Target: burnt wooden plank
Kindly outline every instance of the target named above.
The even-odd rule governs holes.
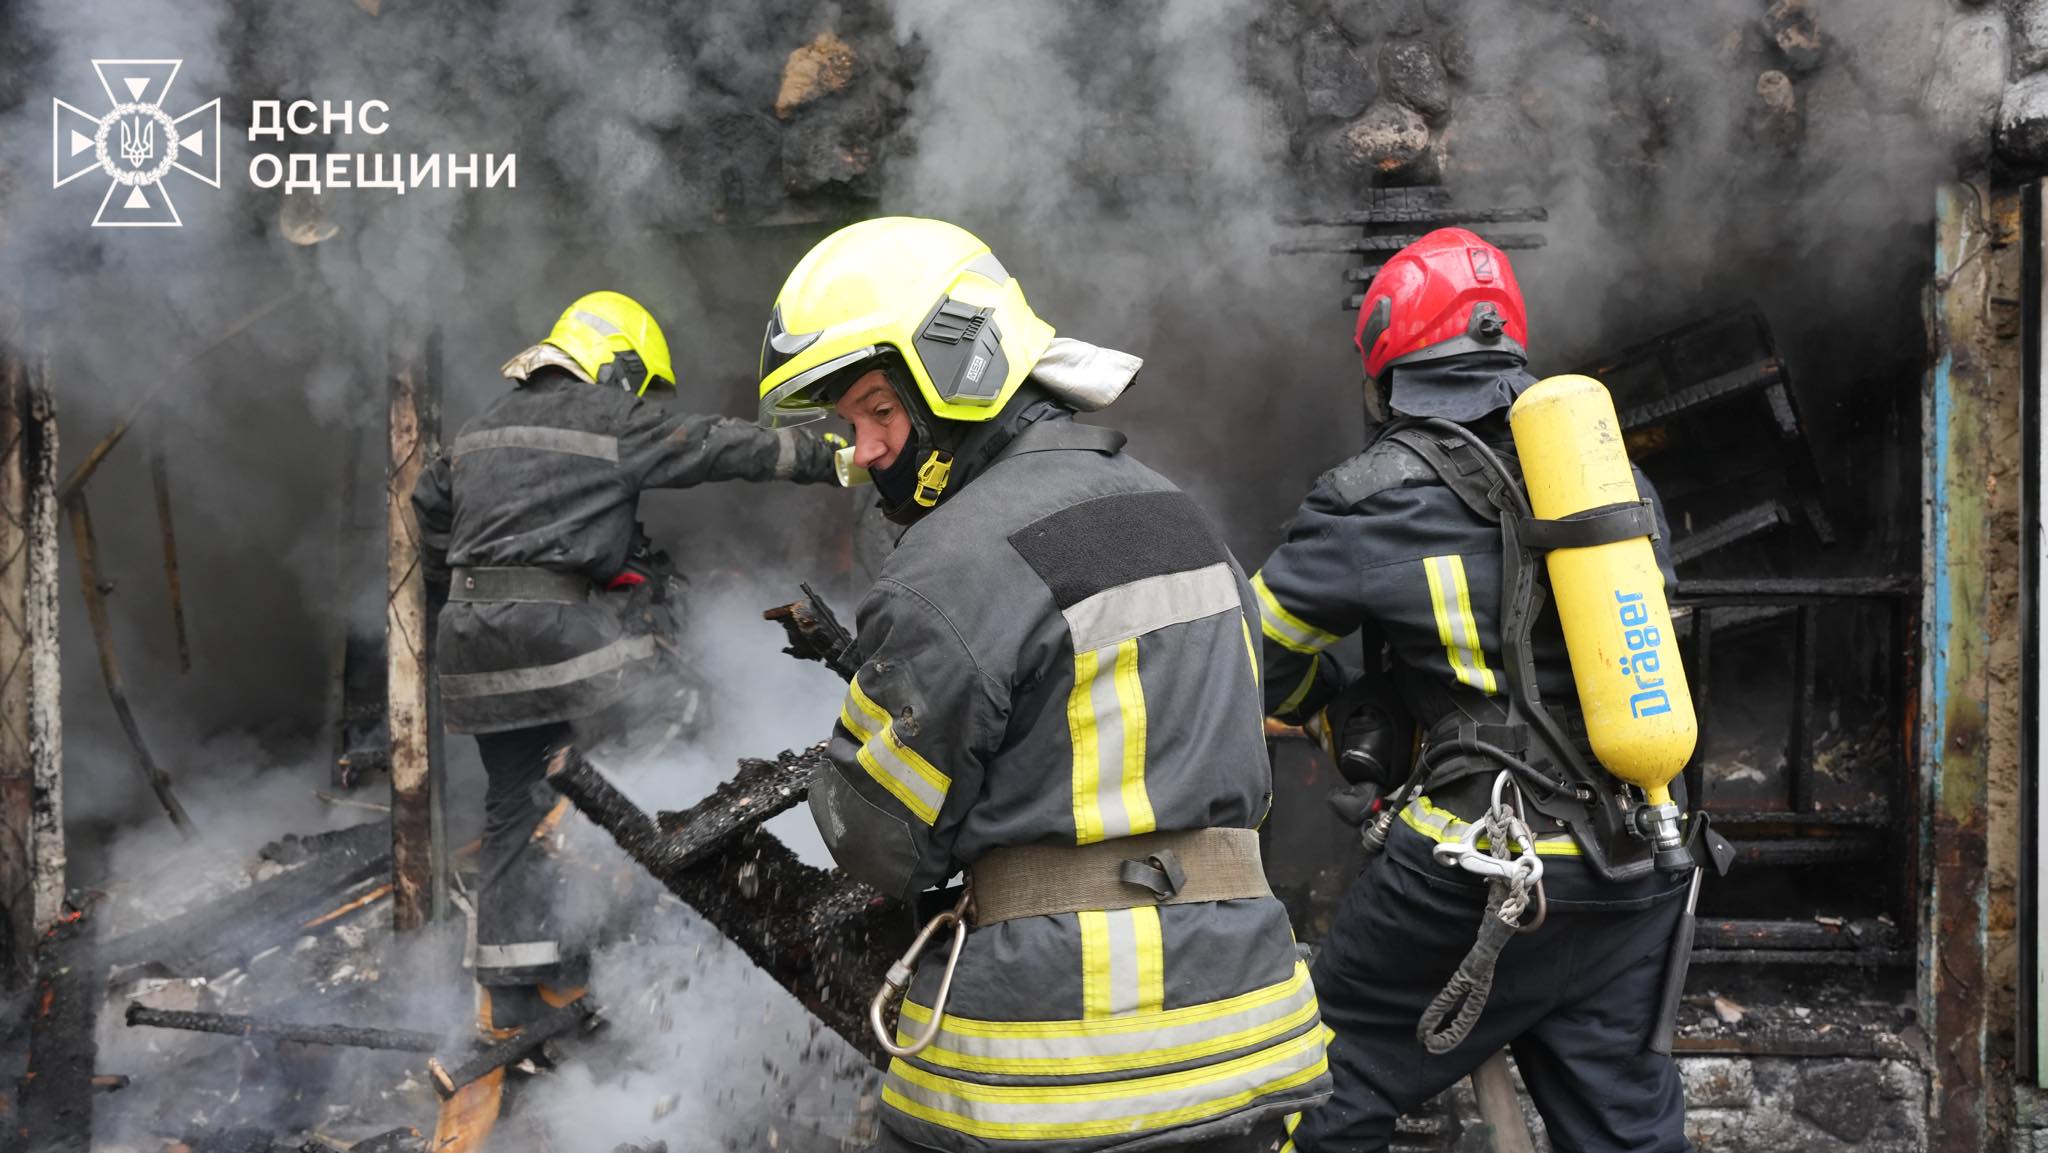
[[[131,1027],[150,1027],[233,1036],[257,1036],[299,1043],[432,1054],[442,1047],[442,1038],[437,1034],[408,1030],[334,1024],[295,1022],[226,1013],[157,1009],[132,1001],[125,1011],[125,1023]]]
[[[914,927],[907,909],[838,873],[804,865],[784,844],[757,826],[775,806],[754,800],[755,825],[734,829],[706,853],[701,844],[685,850],[574,749],[565,749],[550,768],[549,782],[595,823],[606,830],[626,853],[716,928],[830,1028],[879,1065],[884,1058],[865,1021],[869,995],[912,937]],[[702,804],[691,811],[702,826],[711,820]],[[791,769],[800,758],[775,763]]]
[[[323,911],[347,889],[389,869],[388,826],[383,822],[371,822],[315,837],[316,851],[300,866],[199,907],[129,933],[100,945],[101,958],[110,966],[157,960],[177,968],[205,962],[235,964],[295,933],[306,919]]]

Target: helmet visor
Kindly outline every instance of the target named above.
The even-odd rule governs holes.
[[[758,422],[769,427],[785,427],[822,418],[831,412],[831,403],[826,394],[828,384],[840,373],[874,358],[882,350],[877,346],[868,346],[822,363],[777,386],[761,399],[758,414]]]

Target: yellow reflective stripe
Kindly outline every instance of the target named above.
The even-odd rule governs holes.
[[[1251,668],[1254,687],[1259,688],[1261,681],[1261,671],[1258,652],[1251,635],[1248,620],[1241,613],[1240,620]]]
[[[1458,681],[1490,695],[1498,692],[1494,673],[1487,667],[1476,621],[1472,613],[1469,591],[1461,555],[1424,557],[1424,565],[1440,641],[1445,647],[1450,668]]]
[[[1471,604],[1470,591],[1461,557],[1455,555],[1449,558],[1449,568],[1453,577],[1460,623],[1468,640],[1473,667],[1483,682],[1482,691],[1490,695],[1498,693],[1496,676],[1487,666],[1482,639]]]
[[[1029,1038],[1059,1040],[1085,1040],[1111,1034],[1147,1032],[1214,1021],[1237,1013],[1291,998],[1309,982],[1307,965],[1297,962],[1294,972],[1287,980],[1218,1001],[1151,1013],[1136,1013],[1108,1020],[1003,1021],[969,1018],[946,1012],[943,1023],[945,1031],[968,1037],[997,1038]],[[921,1024],[930,1019],[930,1009],[907,999],[901,1005],[901,1016]]]
[[[1123,738],[1121,791],[1125,815],[1125,827],[1120,835],[1137,835],[1156,830],[1156,819],[1145,784],[1146,752],[1148,718],[1142,685],[1138,671],[1138,639],[1132,638],[1118,644],[1115,662],[1115,685]]]
[[[1093,1083],[1034,1085],[986,1084],[944,1077],[900,1062],[892,1063],[889,1075],[971,1101],[1055,1104],[1060,1102],[1105,1101],[1142,1097],[1165,1090],[1195,1086],[1224,1079],[1234,1073],[1291,1055],[1323,1047],[1325,1043],[1320,1031],[1309,1031],[1280,1045],[1212,1065],[1152,1076]]]
[[[1077,913],[1082,939],[1083,1019],[1097,1019],[1143,1012],[1156,1012],[1163,1004],[1163,954],[1157,908],[1149,907]]]
[[[1156,820],[1145,784],[1146,747],[1148,718],[1138,668],[1138,638],[1130,638],[1110,647],[1075,653],[1075,680],[1067,701],[1067,717],[1073,750],[1072,803],[1077,842],[1081,845],[1155,830]]]
[[[956,1030],[956,1019],[946,1015],[931,1048],[918,1055],[919,1065],[935,1065],[944,1071],[1037,1077],[1066,1077],[1172,1067],[1227,1053],[1239,1053],[1304,1031],[1323,1032],[1307,967],[1298,967],[1288,981],[1205,1006],[1078,1022],[996,1022],[992,1024],[1058,1026],[1071,1035],[1009,1034],[977,1036]],[[906,1000],[896,1034],[900,1044],[908,1041],[910,1028],[924,1028],[933,1011]],[[1148,1028],[1127,1028],[1133,1020],[1152,1023]],[[1199,1018],[1185,1018],[1191,1009],[1203,1013]],[[1175,1016],[1185,1019],[1157,1025]]]
[[[945,1014],[935,1044],[917,1057],[921,1063],[971,1073],[1068,1077],[1176,1065],[1288,1037],[1307,1026],[1327,1040],[1328,1029],[1316,1022],[1317,1004],[1306,965],[1297,962],[1289,979],[1219,1001],[1173,1009],[1088,1020],[1040,1021],[988,1021]],[[931,1019],[931,1009],[908,999],[902,1003],[898,1037],[906,1041],[908,1028],[923,1028]]]
[[[869,775],[924,823],[934,824],[950,787],[950,778],[897,738],[889,714],[864,693],[856,680],[850,684],[840,721],[862,741],[856,758]],[[860,722],[864,719],[878,728],[870,728]]]
[[[1073,752],[1072,779],[1072,804],[1078,845],[1104,840],[1102,813],[1098,800],[1100,768],[1097,752],[1096,722],[1091,693],[1099,664],[1096,651],[1075,653],[1075,676],[1067,706],[1067,715]]]
[[[1449,811],[1436,807],[1426,796],[1418,796],[1399,812],[1403,822],[1432,841],[1440,843],[1462,840],[1471,825]],[[1569,834],[1546,834],[1537,838],[1534,847],[1538,856],[1582,856],[1582,849]],[[1475,848],[1491,849],[1490,838],[1482,834],[1475,841]]]
[[[1156,1049],[1139,1049],[1125,1053],[1031,1055],[1027,1057],[987,1057],[943,1047],[950,1030],[940,1027],[940,1039],[917,1058],[924,1063],[967,1073],[997,1073],[1014,1077],[1079,1077],[1093,1073],[1125,1073],[1131,1069],[1155,1069],[1246,1049],[1293,1033],[1314,1021],[1318,1006],[1312,994],[1280,1016],[1242,1028]],[[909,1029],[899,1022],[896,1044],[909,1044]],[[906,1023],[930,1021],[930,1012],[921,1019],[902,1014]]]
[[[1176,1126],[1236,1111],[1261,1098],[1313,1082],[1328,1071],[1323,1039],[1312,1031],[1290,1041],[1225,1062],[1171,1074],[1098,1083],[1045,1086],[987,1086],[935,1075],[899,1060],[892,1063],[883,1095],[884,1103],[908,1115],[971,1136],[1001,1139],[1056,1139],[1133,1134]]]
[[[922,789],[923,779],[894,752],[911,752],[895,742],[892,731],[886,727],[881,735],[863,745],[858,751],[857,760],[873,779],[899,801],[916,817],[928,825],[935,824],[946,790],[937,786],[935,795]]]
[[[868,697],[860,685],[857,676],[849,683],[849,690],[841,711],[841,721],[847,728],[864,742],[871,737],[876,730],[890,722],[891,718],[887,711]]]
[[[1277,1153],[1295,1153],[1293,1137],[1301,1119],[1301,1112],[1286,1114],[1283,1119],[1285,1130],[1288,1135],[1287,1139],[1279,1149]]]
[[[1287,610],[1274,595],[1266,583],[1261,570],[1250,580],[1262,607],[1262,633],[1268,638],[1291,650],[1305,654],[1317,653],[1340,639],[1337,635],[1314,626]]]
[[[1302,703],[1314,685],[1320,664],[1320,654],[1315,654],[1299,684],[1277,708],[1274,714],[1284,716],[1292,714]]]
[[[1104,911],[1083,911],[1078,914],[1082,940],[1083,1019],[1105,1018],[1111,1016],[1111,944],[1109,938],[1108,913]]]
[[[857,742],[864,743],[873,735],[873,731],[862,724],[860,718],[856,717],[849,705],[843,705],[839,718],[841,723],[853,736]]]
[[[1137,993],[1137,1012],[1156,1012],[1163,1007],[1164,994],[1163,977],[1163,948],[1159,910],[1155,906],[1140,906],[1128,910],[1135,929]]]

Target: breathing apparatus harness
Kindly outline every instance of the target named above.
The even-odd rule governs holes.
[[[1537,579],[1539,552],[1588,547],[1657,533],[1655,515],[1648,503],[1604,509],[1567,520],[1535,519],[1517,473],[1486,441],[1464,426],[1441,418],[1402,418],[1383,427],[1379,437],[1392,439],[1421,458],[1470,510],[1500,527],[1502,555],[1501,643],[1507,696],[1505,724],[1482,725],[1466,719],[1428,744],[1411,775],[1362,833],[1368,855],[1381,851],[1400,811],[1429,790],[1497,768],[1490,805],[1462,836],[1434,847],[1435,861],[1487,878],[1489,897],[1475,946],[1418,1023],[1417,1037],[1431,1053],[1446,1053],[1465,1039],[1486,1004],[1498,955],[1515,934],[1540,928],[1546,914],[1542,865],[1525,811],[1532,809],[1567,826],[1592,869],[1610,883],[1638,879],[1657,869],[1679,874],[1709,863],[1724,872],[1733,850],[1694,812],[1677,850],[1653,844],[1655,813],[1625,785],[1592,761],[1538,698],[1531,635],[1546,592]]]

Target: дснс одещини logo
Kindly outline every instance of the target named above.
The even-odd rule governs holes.
[[[94,59],[93,64],[112,108],[97,117],[61,100],[52,99],[52,188],[58,188],[98,169],[111,180],[92,223],[93,227],[177,227],[182,224],[163,181],[174,169],[216,189],[220,183],[220,119],[218,98],[173,119],[163,108],[182,61]]]

